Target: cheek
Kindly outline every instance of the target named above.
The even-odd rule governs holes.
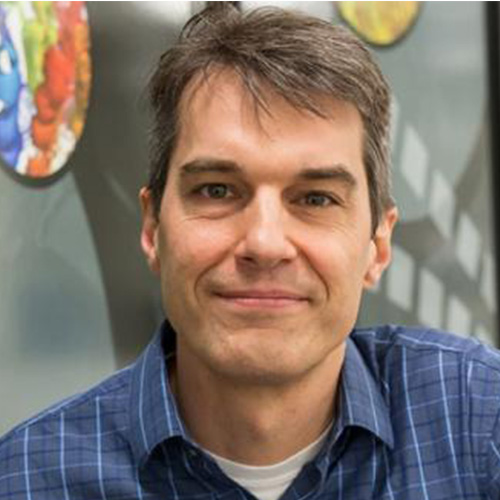
[[[219,221],[213,221],[186,219],[177,221],[172,220],[167,224],[162,241],[164,259],[166,265],[170,272],[175,273],[183,279],[191,275],[195,277],[200,275],[221,261],[231,247],[234,241],[234,233],[228,225]]]
[[[337,295],[344,295],[357,292],[361,288],[369,257],[369,243],[360,243],[360,235],[345,234],[336,233],[327,237],[323,234],[308,234],[307,245],[302,247],[304,254],[314,273],[318,275],[330,294]]]

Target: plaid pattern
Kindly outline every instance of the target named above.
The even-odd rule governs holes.
[[[323,449],[313,462],[306,465],[283,496],[283,500],[318,499],[384,499],[419,500],[500,498],[500,445],[498,416],[500,407],[500,354],[475,342],[436,332],[389,327],[354,331],[349,339],[341,381],[339,416]],[[0,440],[0,499],[19,500],[95,500],[156,499],[189,500],[241,500],[254,498],[223,474],[216,464],[190,441],[179,416],[168,383],[164,353],[173,350],[173,334],[166,323],[138,361],[84,394],[65,401],[19,426]]]

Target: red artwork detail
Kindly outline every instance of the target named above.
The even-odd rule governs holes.
[[[90,83],[90,64],[88,52],[88,26],[83,16],[84,10],[84,2],[53,2],[58,21],[59,28],[57,42],[46,50],[43,67],[44,81],[37,89],[35,93],[35,99],[36,113],[33,119],[31,132],[34,144],[39,150],[37,156],[29,160],[28,167],[28,174],[35,177],[44,176],[48,174],[53,154],[57,142],[59,125],[65,120],[69,124],[78,138],[83,127],[81,108],[86,105]]]

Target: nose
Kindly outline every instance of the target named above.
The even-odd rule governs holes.
[[[297,254],[297,249],[289,237],[289,227],[290,223],[288,214],[278,193],[268,191],[256,194],[243,213],[242,230],[242,236],[236,248],[236,257],[239,262],[253,267],[257,269],[273,269],[281,263],[293,260]]]

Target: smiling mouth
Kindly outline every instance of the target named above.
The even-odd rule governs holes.
[[[226,305],[249,309],[279,309],[302,306],[310,301],[307,298],[299,295],[281,292],[255,292],[252,291],[248,292],[236,292],[214,293],[215,297],[222,300]]]

